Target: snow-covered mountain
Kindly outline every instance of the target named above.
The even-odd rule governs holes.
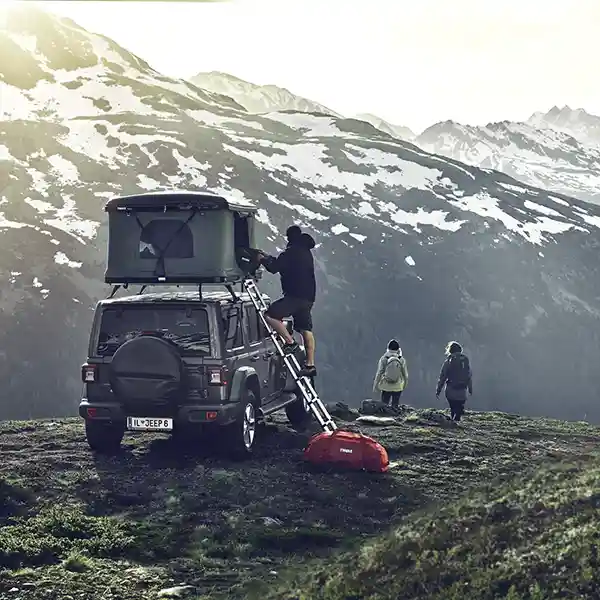
[[[522,123],[505,121],[481,126],[469,126],[450,121],[438,123],[428,128],[415,139],[414,143],[428,151],[446,156],[467,164],[499,170],[524,183],[569,195],[591,202],[600,203],[600,143],[593,144],[589,141],[593,129],[588,127],[589,137],[575,137],[576,126],[570,134],[566,125],[560,128],[540,118],[537,122]]]
[[[230,98],[163,76],[105,37],[90,34],[73,23],[29,7],[11,11],[0,33],[0,227],[2,231],[0,325],[0,378],[3,388],[0,417],[44,416],[74,412],[80,391],[79,367],[84,358],[94,302],[109,292],[103,282],[106,236],[104,202],[111,196],[156,189],[211,189],[258,205],[265,251],[274,251],[282,245],[282,231],[296,221],[316,235],[319,295],[314,314],[320,372],[318,385],[325,401],[356,402],[369,395],[376,362],[391,336],[399,337],[411,373],[406,402],[430,406],[444,346],[449,339],[461,339],[472,359],[475,376],[474,406],[575,418],[600,417],[596,395],[600,385],[600,261],[600,208],[521,184],[508,176],[427,153],[411,144],[382,136],[369,124],[329,116],[287,112],[251,115]],[[278,279],[265,276],[262,290],[277,294]]]
[[[528,119],[527,123],[539,129],[544,128],[549,128],[563,132],[586,144],[596,145],[600,145],[600,116],[592,115],[581,108],[577,109],[572,109],[566,105],[561,108],[555,106],[546,113],[540,112],[535,113]]]
[[[410,141],[414,140],[416,138],[416,134],[409,128],[401,125],[394,125],[375,115],[368,113],[361,113],[354,116],[354,118],[368,122],[378,129],[392,136],[403,140]]]
[[[258,85],[225,73],[213,71],[211,72],[202,72],[190,78],[190,81],[199,87],[232,98],[251,113],[260,113],[289,110],[311,113],[320,113],[340,116],[338,113],[312,100],[296,95],[284,88],[273,85]]]

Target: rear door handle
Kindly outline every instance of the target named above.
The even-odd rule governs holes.
[[[259,356],[255,355],[250,357],[250,361],[255,362],[259,360],[260,358]]]
[[[270,357],[274,356],[274,352],[272,351],[267,351],[263,356],[264,360],[268,360]]]

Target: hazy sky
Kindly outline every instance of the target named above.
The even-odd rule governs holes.
[[[600,0],[318,0],[235,0],[227,2],[198,3],[182,2],[42,2],[48,9],[69,16],[87,29],[107,35],[166,74],[183,77],[202,71],[221,70],[259,84],[272,83],[318,101],[347,116],[360,112],[372,112],[393,123],[407,125],[418,131],[437,121],[451,119],[473,124],[505,119],[516,120],[528,118],[532,112],[566,104],[600,115],[600,88],[598,81],[600,57]]]

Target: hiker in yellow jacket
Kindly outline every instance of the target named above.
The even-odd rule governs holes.
[[[373,386],[373,393],[381,392],[381,401],[396,408],[399,406],[400,398],[408,382],[408,372],[405,358],[402,355],[401,349],[397,340],[393,339],[388,342],[387,350],[379,360]]]

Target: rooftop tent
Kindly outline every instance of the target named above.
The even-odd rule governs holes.
[[[109,201],[104,208],[108,214],[108,254],[105,282],[113,284],[135,284],[170,283],[174,284],[233,283],[240,281],[248,270],[240,260],[246,249],[255,247],[255,208],[237,204],[217,195],[201,192],[155,192],[116,198]]]

